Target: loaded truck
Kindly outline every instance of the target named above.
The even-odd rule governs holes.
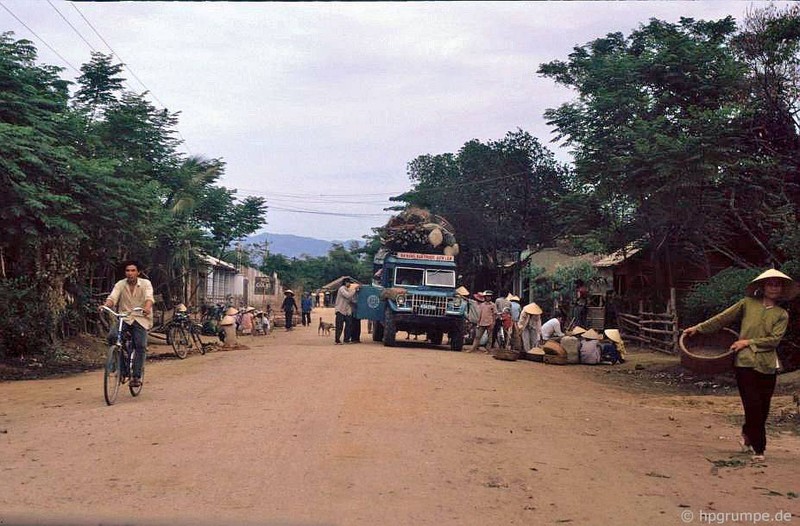
[[[358,294],[357,314],[359,318],[373,321],[373,340],[388,346],[395,346],[398,330],[413,334],[426,334],[428,341],[435,345],[441,345],[446,334],[450,350],[461,351],[464,344],[464,324],[467,302],[455,293],[457,274],[454,250],[445,250],[455,243],[445,244],[439,239],[442,230],[450,234],[441,224],[430,222],[430,216],[422,216],[429,221],[411,225],[404,223],[400,226],[404,234],[390,231],[384,245],[375,256],[373,263],[373,282],[371,286],[362,286]],[[435,230],[441,231],[430,236],[435,240],[433,244],[424,242],[408,243],[398,241],[408,238],[408,232],[413,230],[430,233]]]

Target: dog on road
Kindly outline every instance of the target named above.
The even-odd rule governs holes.
[[[318,335],[330,335],[331,331],[334,327],[334,323],[327,323],[323,321],[322,317],[320,317],[320,322],[318,328]]]

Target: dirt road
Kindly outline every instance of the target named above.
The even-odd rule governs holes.
[[[531,362],[501,362],[486,355],[432,350],[412,343],[389,349],[372,342],[335,347],[331,337],[318,336],[316,326],[242,340],[250,349],[149,362],[144,393],[135,400],[124,391],[112,408],[103,404],[101,371],[61,379],[0,383],[0,524],[28,523],[271,524],[441,524],[494,525],[521,524],[702,524],[702,513],[794,513],[785,521],[800,524],[800,437],[772,436],[765,465],[751,465],[748,457],[735,454],[736,424],[702,407],[673,407],[664,399],[637,395],[597,382],[602,368],[549,366]],[[333,319],[330,309],[314,312],[313,321]]]

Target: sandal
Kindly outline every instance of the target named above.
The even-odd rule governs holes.
[[[756,454],[751,457],[752,462],[764,462],[765,460],[765,456],[762,452],[762,454]]]
[[[135,377],[131,380],[130,385],[130,386],[135,388],[137,387],[141,387],[142,383],[140,378],[137,378]]]
[[[746,436],[743,434],[737,439],[743,453],[755,453]]]

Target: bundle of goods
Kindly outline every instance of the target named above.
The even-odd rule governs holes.
[[[507,361],[517,361],[521,354],[517,350],[501,348],[496,351],[493,356],[495,359]]]
[[[407,294],[407,289],[399,287],[394,287],[392,288],[387,288],[382,290],[380,297],[384,300],[389,299],[396,300],[398,296]]]
[[[738,339],[737,333],[726,328],[719,332],[706,334],[697,333],[689,337],[685,333],[681,335],[679,342],[681,354],[681,365],[697,373],[706,374],[716,374],[733,371],[735,352],[730,350],[730,346]]]
[[[410,208],[389,219],[381,234],[382,245],[394,252],[408,252],[442,254],[456,256],[459,250],[452,225],[443,218],[420,208]]]
[[[541,347],[534,347],[525,353],[522,353],[522,358],[527,360],[539,362],[544,362],[545,352]]]

